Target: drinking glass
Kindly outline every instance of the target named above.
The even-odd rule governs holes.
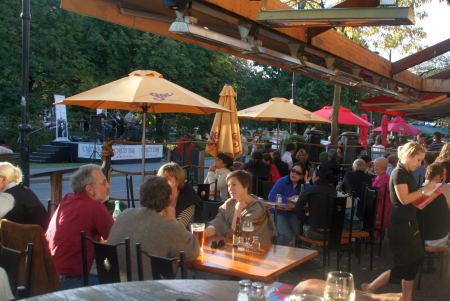
[[[292,295],[288,295],[284,300],[285,301],[324,301],[324,299],[322,297],[313,295],[305,294],[290,294]]]
[[[246,247],[246,249],[251,249],[252,240],[254,229],[253,223],[251,220],[247,219],[243,221],[242,228],[242,235],[243,235]]]
[[[205,223],[192,223],[191,226],[191,231],[193,234],[197,239],[200,245],[200,248],[203,248],[205,240]]]
[[[355,301],[355,293],[353,276],[351,273],[340,271],[334,271],[328,273],[326,283],[324,294],[324,299],[327,301]]]

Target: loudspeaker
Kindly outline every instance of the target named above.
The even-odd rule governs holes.
[[[188,0],[164,0],[164,5],[169,8],[172,9],[176,10],[180,9],[184,9],[186,7]]]

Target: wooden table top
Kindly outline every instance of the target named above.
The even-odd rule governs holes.
[[[237,248],[233,248],[232,244],[228,242],[221,249],[213,249],[210,246],[212,240],[208,240],[203,248],[198,258],[194,261],[188,264],[188,267],[197,270],[242,278],[247,278],[256,281],[262,281],[266,283],[272,282],[281,274],[299,265],[312,259],[318,255],[318,251],[277,245],[263,245],[260,252],[249,251],[243,252],[238,252]]]
[[[200,301],[208,300],[213,301],[236,301],[239,288],[238,281],[210,280],[160,280],[156,281],[146,281],[126,282],[91,286],[68,290],[59,291],[22,300],[39,301],[86,300],[116,301],[142,300],[151,301],[175,301],[179,300]],[[285,295],[289,294],[293,287],[277,282],[265,287],[266,296],[273,300],[282,300]]]

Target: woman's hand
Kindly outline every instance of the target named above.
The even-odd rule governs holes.
[[[430,181],[425,185],[421,188],[424,193],[427,193],[432,191],[436,188],[436,184],[438,184],[434,181],[432,180]]]
[[[215,227],[210,225],[211,226],[208,226],[205,230],[205,236],[208,237],[214,236],[216,233]]]
[[[209,169],[210,172],[215,172],[217,169],[216,165],[211,165]]]

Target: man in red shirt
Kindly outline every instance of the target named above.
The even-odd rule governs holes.
[[[81,254],[80,231],[85,231],[88,236],[97,240],[101,238],[106,239],[114,222],[112,218],[103,203],[109,198],[109,190],[110,186],[98,165],[89,164],[80,167],[74,174],[71,179],[71,184],[73,192],[64,196],[52,217],[46,233],[46,237],[49,244],[50,252],[61,280],[61,288],[66,289],[82,286],[83,282],[82,278],[82,259]],[[93,260],[93,245],[87,244],[88,271],[90,270]]]

